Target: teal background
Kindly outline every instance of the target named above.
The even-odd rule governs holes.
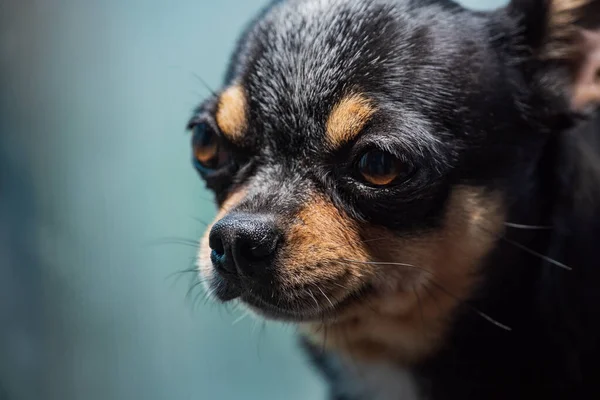
[[[193,265],[194,247],[183,242],[197,240],[205,228],[199,220],[210,221],[216,212],[210,196],[189,164],[188,139],[183,127],[192,109],[209,93],[198,77],[217,89],[229,54],[242,27],[266,1],[252,0],[144,0],[53,0],[3,0],[0,9],[0,400],[256,399],[324,399],[324,386],[296,349],[292,327],[260,322],[213,304],[185,297],[192,274],[172,275]],[[477,9],[500,5],[500,1],[469,1]]]

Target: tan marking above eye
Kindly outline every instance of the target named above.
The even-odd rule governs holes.
[[[221,131],[230,141],[235,142],[242,138],[247,126],[247,109],[248,105],[245,91],[241,85],[235,85],[228,88],[220,95],[216,115],[216,121],[218,126]]]
[[[376,110],[371,100],[361,94],[351,94],[341,99],[333,108],[328,118],[326,125],[326,138],[328,143],[331,147],[336,148],[352,140],[359,134],[375,112]]]

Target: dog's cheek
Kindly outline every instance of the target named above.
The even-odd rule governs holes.
[[[370,245],[370,255],[378,264],[372,279],[376,289],[376,293],[348,310],[336,321],[325,328],[315,325],[305,327],[311,340],[325,347],[334,349],[358,359],[409,363],[416,362],[434,351],[442,345],[454,318],[454,312],[460,303],[467,300],[479,282],[480,268],[484,258],[493,248],[503,228],[504,216],[501,195],[470,187],[456,187],[452,193],[441,228],[412,238],[403,238],[378,228],[370,228],[363,234],[372,234],[374,240],[365,239]]]
[[[358,289],[368,281],[373,272],[372,266],[366,263],[369,257],[361,238],[356,223],[337,209],[331,202],[321,195],[314,194],[311,199],[297,214],[285,237],[285,244],[277,261],[278,275],[282,286],[291,290],[307,288],[324,291],[331,301],[340,300],[354,290]]]

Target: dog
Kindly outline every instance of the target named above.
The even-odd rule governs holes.
[[[250,23],[236,46],[222,87],[195,110],[189,124],[194,166],[214,195],[220,211],[200,242],[197,269],[211,296],[222,302],[237,301],[262,318],[284,321],[299,327],[301,345],[329,383],[331,400],[436,399],[559,399],[600,398],[600,42],[600,0],[513,0],[508,6],[489,12],[474,12],[448,0],[285,0],[273,2]]]

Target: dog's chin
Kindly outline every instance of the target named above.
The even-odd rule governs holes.
[[[338,301],[331,296],[322,296],[324,301],[319,302],[314,296],[293,300],[293,295],[283,290],[271,289],[267,291],[248,285],[234,277],[224,277],[216,273],[207,280],[207,289],[211,296],[224,303],[237,299],[251,311],[261,317],[266,319],[287,322],[305,323],[335,321],[350,307],[363,301],[373,290],[371,286],[367,285],[337,296]]]
[[[329,321],[334,321],[341,317],[348,308],[364,300],[370,290],[365,287],[348,294],[338,301],[331,302],[327,301],[324,305],[317,302],[312,307],[300,306],[295,306],[293,302],[287,301],[278,301],[277,298],[265,298],[250,291],[244,292],[240,297],[241,302],[249,308],[254,313],[266,319],[294,323],[310,323],[312,322],[325,323]]]
[[[314,322],[323,322],[336,320],[347,308],[364,300],[371,289],[367,286],[345,294],[339,301],[333,301],[327,300],[324,304],[316,302],[313,298],[297,301],[290,300],[287,296],[273,291],[267,296],[255,288],[245,286],[239,282],[230,282],[219,276],[214,276],[207,288],[213,297],[222,303],[226,303],[237,299],[251,311],[261,317],[266,319],[287,322],[305,323]],[[306,304],[310,301],[316,304],[312,306],[300,306],[299,303]]]
[[[331,313],[332,311],[322,307],[309,309],[305,309],[301,308],[293,309],[290,307],[284,307],[265,300],[258,296],[257,296],[248,292],[239,297],[241,301],[251,312],[265,319],[286,322],[293,322],[297,323],[304,322],[308,322],[322,319],[324,313],[326,312]]]

